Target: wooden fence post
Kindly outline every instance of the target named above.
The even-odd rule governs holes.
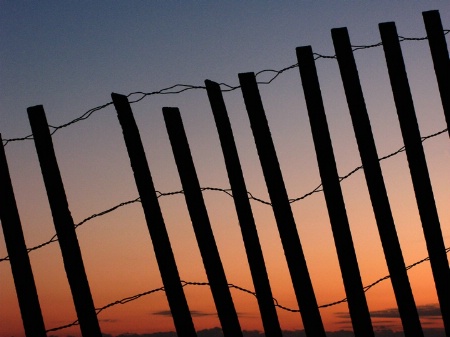
[[[404,144],[415,194],[423,229],[438,297],[446,334],[450,336],[450,292],[448,291],[450,283],[450,270],[435,202],[418,125],[413,102],[395,23],[389,22],[379,24],[379,28],[383,45],[388,70]]]
[[[46,337],[46,332],[38,297],[37,291],[26,246],[16,202],[5,153],[4,147],[2,144],[0,151],[0,217],[14,281],[26,337]]]
[[[163,112],[166,126],[185,196],[186,202],[203,261],[222,328],[225,337],[243,337],[240,325],[228,285],[223,267],[214,237],[199,183],[192,158],[191,153],[178,108],[170,108],[164,107]]]
[[[130,105],[126,96],[113,93],[112,98],[122,130],[135,180],[139,193],[142,206],[153,245],[155,254],[177,333],[181,337],[195,337],[196,333],[185,295],[181,283],[177,267],[158,200],[138,128],[135,121]]]
[[[287,193],[276,153],[265,114],[254,73],[240,73],[239,79],[255,142],[272,205],[293,285],[303,322],[305,333],[311,337],[322,337],[326,336],[303,251]]]
[[[450,63],[446,40],[440,16],[437,10],[422,12],[424,21],[433,62],[441,99],[443,107],[449,135],[450,135]]]
[[[377,222],[378,229],[393,287],[404,331],[406,337],[416,337],[423,336],[422,328],[407,273],[390,206],[372,131],[360,81],[348,33],[346,28],[338,28],[331,31],[337,58],[355,134],[375,217]]]
[[[374,333],[366,300],[355,251],[337,169],[324,107],[313,54],[310,46],[296,48],[298,62],[311,128],[319,170],[333,234],[342,277],[347,297],[349,310],[355,336],[374,336]]]
[[[253,214],[250,203],[232,130],[222,93],[220,87],[217,83],[206,80],[205,85],[214,117],[220,140],[229,180],[238,217],[254,286],[264,328],[266,336],[282,337],[282,333],[275,306],[268,276]]]
[[[73,221],[68,204],[62,180],[56,158],[50,133],[43,106],[39,105],[27,109],[29,119],[45,185],[49,202],[66,272],[79,322],[81,331],[84,337],[102,337],[83,262],[80,248],[78,242]]]

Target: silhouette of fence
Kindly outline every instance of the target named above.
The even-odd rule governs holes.
[[[448,132],[450,117],[450,65],[444,31],[438,11],[423,12],[427,38],[430,48],[447,125],[446,129],[426,137],[420,135],[400,45],[405,38],[399,37],[393,22],[379,24],[382,42],[374,45],[352,47],[346,28],[333,29],[331,33],[336,56],[315,55],[309,46],[296,48],[298,63],[278,71],[266,70],[259,73],[239,73],[240,85],[234,87],[205,80],[205,86],[178,85],[152,93],[112,94],[112,102],[90,110],[80,117],[59,127],[48,126],[43,106],[29,107],[28,114],[33,134],[29,136],[3,140],[4,147],[10,142],[28,139],[34,140],[57,234],[48,241],[33,248],[26,248],[3,146],[0,152],[0,215],[9,256],[0,261],[10,261],[26,336],[45,336],[49,332],[79,324],[83,336],[101,337],[97,314],[112,306],[125,303],[158,291],[165,291],[178,336],[197,336],[183,288],[188,285],[209,285],[225,337],[242,336],[242,331],[230,292],[231,287],[253,294],[257,300],[266,336],[283,336],[275,307],[300,313],[307,336],[326,336],[319,308],[347,302],[355,336],[375,336],[365,295],[367,290],[386,279],[391,280],[405,336],[424,336],[406,270],[425,261],[430,261],[446,335],[450,335],[450,271],[447,256],[449,249],[445,247],[422,145],[423,140]],[[58,130],[90,117],[94,112],[112,104],[116,108],[139,194],[139,198],[125,202],[89,217],[75,225],[71,216],[50,135]],[[75,229],[90,220],[137,201],[142,205],[163,283],[163,287],[123,299],[96,309],[93,302]],[[219,136],[231,189],[201,188],[198,179],[178,108],[163,108],[163,114],[183,190],[167,193],[156,191],[130,104],[150,95],[173,93],[199,88],[206,89]],[[315,189],[296,199],[289,200],[257,84],[271,83],[282,72],[299,67],[322,184]],[[322,306],[318,305],[290,204],[319,191],[323,191],[328,211],[346,295],[345,299]],[[403,140],[406,146],[391,154],[379,159],[353,54],[358,49],[383,46]],[[361,278],[340,183],[361,168],[364,172],[388,269],[390,275],[364,287]],[[379,162],[404,151],[407,157],[429,257],[407,267],[404,261]],[[344,177],[338,175],[315,63],[320,58],[337,58],[362,164]],[[68,325],[46,330],[27,253],[57,241],[60,246],[78,320]],[[202,193],[206,189],[222,191],[233,197],[255,290],[251,291],[228,283],[211,227]],[[180,277],[158,200],[163,195],[184,194],[208,281],[203,283],[182,281]],[[290,309],[279,304],[273,297],[249,199],[269,204],[273,209],[299,309]],[[222,92],[239,88],[242,92],[263,173],[271,202],[260,200],[247,191]],[[269,81],[257,83],[257,75],[264,72],[275,72]],[[130,101],[130,96],[141,94],[140,98]]]

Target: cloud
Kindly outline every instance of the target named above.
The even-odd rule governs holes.
[[[99,319],[99,322],[106,323],[115,323],[119,321],[118,319]]]
[[[371,311],[370,314],[372,318],[398,318],[400,317],[399,312],[397,308],[389,308],[391,309],[387,309],[376,311]]]
[[[440,308],[438,304],[431,304],[427,305],[417,306],[417,309],[420,317],[425,317],[428,319],[435,318],[439,318],[441,317],[441,313]],[[399,311],[395,308],[389,308],[391,309],[387,309],[378,311],[374,311],[370,312],[370,313],[372,317],[387,318],[400,318]]]
[[[208,312],[193,310],[190,311],[192,317],[196,317],[213,316],[217,317],[219,315],[215,312]],[[172,316],[171,311],[169,310],[164,310],[160,311],[152,312],[152,315],[168,316]],[[238,315],[240,317],[255,317],[255,315],[246,313],[243,313],[239,312]]]
[[[431,304],[429,305],[419,306],[418,308],[419,314],[420,316],[429,318],[440,317],[441,317],[441,313],[440,308],[438,304]]]
[[[399,312],[398,312],[397,308],[390,308],[382,310],[372,311],[369,313],[371,315],[376,337],[404,337],[402,329]],[[445,335],[443,328],[430,328],[442,325],[438,323],[442,320],[440,308],[438,304],[429,304],[425,305],[417,306],[418,313],[421,318],[421,324],[422,324],[425,336],[430,337],[440,337]],[[342,320],[338,323],[342,326],[347,323],[349,325],[344,328],[351,328],[350,314],[347,312],[339,312],[334,315]],[[429,325],[429,329],[425,327]],[[330,336],[336,336],[331,334],[330,334]]]
[[[441,318],[441,312],[438,304],[431,304],[427,305],[417,306],[418,313],[421,317],[425,317],[428,319],[437,318]],[[400,318],[400,316],[397,308],[390,308],[376,311],[371,311],[370,314],[372,318]],[[340,318],[350,318],[350,314],[347,312],[339,312],[334,315]]]
[[[215,328],[202,330],[197,332],[197,336],[200,337],[223,337],[223,334],[222,329],[221,329],[217,327]]]
[[[127,333],[121,334],[114,337],[177,337],[177,336],[176,332],[172,331],[170,332],[165,332],[147,333],[141,334]]]
[[[393,330],[388,326],[380,326],[375,328],[375,336],[378,337],[404,337],[404,333],[403,331],[399,331]]]
[[[217,316],[217,313],[211,312],[213,313],[209,312],[205,312],[193,310],[192,312],[191,310],[191,313],[192,317],[196,317],[209,316]]]
[[[127,333],[118,335],[114,337],[177,337],[176,332],[158,332],[160,333],[137,334]],[[404,337],[404,333],[401,331],[395,331],[386,326],[383,328],[379,327],[375,332],[375,337]],[[224,337],[221,328],[216,327],[216,328],[201,330],[197,332],[198,337]],[[353,331],[343,330],[338,331],[326,332],[328,337],[354,337]],[[424,329],[425,336],[430,337],[440,337],[445,335],[442,328],[438,329],[434,328],[435,329]],[[304,330],[299,330],[289,331],[283,330],[283,337],[306,337]],[[264,332],[254,331],[243,331],[243,337],[265,337]],[[112,335],[104,334],[103,337],[112,337]]]
[[[164,310],[162,311],[157,311],[152,313],[152,315],[170,316],[172,315],[170,310]]]
[[[194,311],[190,311],[192,317],[215,316],[217,316],[217,313],[211,312],[207,312],[192,310]],[[152,313],[152,315],[168,316],[172,316],[171,311],[169,310],[164,310],[160,311],[157,311]]]

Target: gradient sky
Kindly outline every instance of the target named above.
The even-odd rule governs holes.
[[[205,78],[237,86],[237,73],[282,68],[296,63],[295,47],[311,45],[315,53],[334,55],[330,28],[348,27],[352,45],[367,45],[379,42],[378,22],[395,21],[400,35],[407,37],[426,36],[421,11],[439,9],[444,29],[450,29],[450,3],[446,1],[296,1],[196,2],[154,1],[0,2],[0,129],[3,139],[22,137],[31,133],[25,108],[40,104],[44,105],[49,123],[55,126],[69,122],[90,109],[109,102],[111,93],[153,92],[177,84],[202,85]],[[115,110],[109,107],[94,113],[89,119],[60,130],[52,136],[70,207],[75,224],[91,215],[138,196]],[[133,204],[88,222],[77,230],[87,273],[96,307],[161,286],[161,280],[140,204]],[[229,184],[206,92],[200,89],[173,95],[152,95],[132,105],[157,190],[164,192],[179,191],[181,187],[161,111],[162,106],[175,106],[180,108],[201,186],[228,188]],[[295,198],[313,190],[320,182],[298,68],[292,69],[260,89],[289,196]],[[317,193],[292,205],[319,304],[329,303],[345,297],[323,194]],[[32,247],[50,239],[55,233],[33,142],[28,140],[8,143],[6,152],[27,245]],[[400,149],[402,142],[382,47],[355,52],[379,156],[385,155]],[[363,282],[369,284],[388,274],[363,174],[361,170],[342,183],[343,190]],[[383,161],[382,167],[406,263],[411,264],[427,256],[405,154]],[[360,162],[336,60],[321,59],[316,62],[340,176],[359,166]],[[70,323],[76,318],[57,242],[29,254],[47,329]],[[427,41],[402,42],[404,55],[422,137],[444,129],[445,123]],[[253,287],[232,199],[222,192],[206,191],[204,196],[229,283],[249,289]],[[160,292],[104,311],[99,316],[102,332],[110,334],[174,331],[164,293]],[[205,282],[206,278],[183,195],[159,198],[182,280]],[[274,295],[280,304],[295,309],[296,302],[273,215],[269,206],[251,201]],[[268,197],[241,93],[237,90],[224,95],[236,140],[248,189],[254,195],[266,201]],[[424,144],[446,247],[450,246],[450,178],[450,148],[446,133],[428,140]],[[9,263],[0,262],[0,337],[24,336]],[[437,299],[428,262],[409,271],[413,292],[420,309],[424,328],[443,325],[436,313]],[[392,310],[396,306],[390,282],[386,280],[366,293],[375,327],[401,328]],[[185,290],[197,330],[219,326],[209,288],[204,286],[186,286]],[[262,330],[255,297],[237,290],[231,290],[243,329]],[[351,329],[346,303],[321,310],[326,330]],[[302,329],[301,315],[279,309],[278,313],[282,328],[288,330]],[[79,336],[78,326],[54,334]],[[0,230],[0,256],[7,255]]]

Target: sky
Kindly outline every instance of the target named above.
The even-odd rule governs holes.
[[[4,141],[32,134],[25,109],[43,104],[49,124],[55,127],[70,122],[91,109],[111,102],[111,93],[131,94],[130,100],[144,99],[132,105],[156,188],[161,194],[182,190],[162,114],[162,107],[179,107],[201,186],[227,189],[229,184],[206,91],[197,88],[180,93],[143,95],[176,85],[203,86],[206,79],[237,86],[239,73],[282,69],[296,63],[295,47],[311,45],[315,54],[334,55],[330,29],[347,26],[353,46],[379,43],[379,22],[395,21],[399,35],[406,37],[425,37],[422,11],[439,9],[444,29],[450,29],[450,3],[446,1],[239,1],[219,2],[197,1],[128,1],[26,2],[0,1],[0,8],[0,132]],[[94,112],[86,119],[60,129],[52,137],[72,216],[75,223],[138,196],[115,109],[111,105]],[[140,203],[133,203],[83,223],[77,233],[95,306],[100,306],[163,286]],[[289,197],[298,198],[315,189],[321,183],[298,68],[291,69],[259,88]],[[345,295],[323,193],[319,192],[291,204],[319,306],[343,299]],[[55,232],[33,140],[10,141],[5,148],[27,247],[33,247],[49,240]],[[382,47],[357,50],[355,55],[379,156],[397,151],[403,145]],[[388,273],[362,170],[341,183],[363,284],[368,286]],[[404,151],[381,164],[406,265],[414,263],[428,256]],[[316,64],[339,173],[343,176],[361,165],[336,59],[319,58]],[[204,198],[228,282],[245,289],[254,290],[232,198],[221,191],[203,191]],[[47,330],[74,322],[76,316],[57,242],[29,253]],[[404,41],[402,47],[422,137],[446,128],[427,41]],[[128,333],[139,335],[175,330],[164,293],[160,291],[103,311],[98,315],[102,332],[112,336]],[[159,198],[181,279],[188,282],[207,282],[183,194],[177,194]],[[274,297],[284,307],[298,309],[272,210],[265,204],[251,199],[252,206]],[[258,199],[269,199],[240,89],[224,93],[248,190]],[[446,248],[450,246],[449,186],[450,154],[448,134],[444,133],[423,142]],[[423,328],[442,328],[429,262],[422,263],[408,272]],[[24,337],[9,261],[1,261],[0,272],[0,337]],[[383,281],[365,293],[375,329],[402,330],[390,281]],[[220,327],[209,287],[189,285],[184,289],[197,331]],[[243,330],[263,330],[255,297],[233,288],[231,292]],[[346,302],[320,310],[327,331],[352,330]],[[283,331],[303,330],[299,313],[276,309]],[[81,336],[78,326],[51,332],[55,336]],[[0,231],[0,258],[7,256],[2,230]],[[260,81],[271,79],[271,73],[266,72],[256,77]]]

